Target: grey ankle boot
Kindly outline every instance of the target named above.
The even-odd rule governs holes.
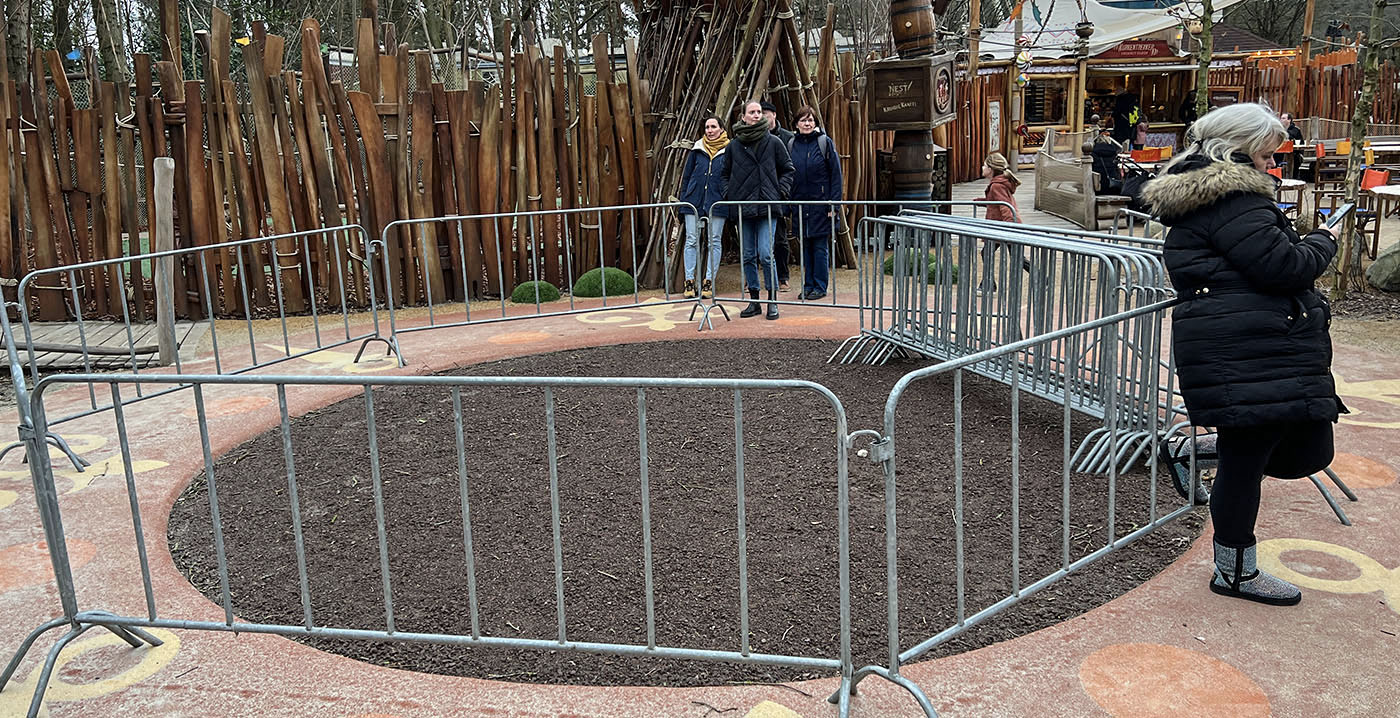
[[[1288,582],[1258,570],[1256,566],[1256,547],[1252,545],[1241,550],[1214,543],[1214,555],[1215,571],[1209,587],[1212,592],[1222,595],[1250,600],[1270,605],[1289,606],[1298,604],[1301,599],[1301,592],[1297,587]]]

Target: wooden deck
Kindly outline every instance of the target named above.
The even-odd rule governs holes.
[[[159,366],[155,323],[132,324],[129,336],[125,325],[119,322],[84,321],[81,326],[76,322],[35,322],[31,324],[32,340],[35,347],[34,362],[40,370],[82,370],[86,367],[96,370],[133,369],[132,347],[136,349],[134,369],[143,369]],[[181,361],[193,360],[201,340],[208,334],[208,322],[179,321],[175,330]],[[28,368],[30,362],[23,331],[16,325],[15,332],[20,362]],[[73,351],[40,351],[58,345],[69,345]],[[84,343],[89,351],[86,364],[82,350]]]

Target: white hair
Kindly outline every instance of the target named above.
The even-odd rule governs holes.
[[[1189,146],[1169,163],[1169,168],[1195,155],[1204,155],[1213,161],[1228,162],[1232,153],[1239,152],[1249,155],[1275,151],[1287,138],[1287,133],[1275,112],[1261,103],[1240,103],[1212,110],[1197,120],[1187,132],[1186,140]]]

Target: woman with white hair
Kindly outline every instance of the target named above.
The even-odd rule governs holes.
[[[1322,227],[1300,238],[1274,203],[1276,180],[1265,172],[1273,166],[1273,155],[1288,135],[1275,114],[1260,104],[1238,104],[1214,110],[1198,120],[1187,134],[1191,144],[1168,165],[1163,176],[1146,184],[1143,197],[1168,230],[1163,257],[1181,302],[1172,314],[1172,341],[1183,398],[1193,425],[1216,427],[1216,475],[1209,497],[1214,536],[1215,571],[1209,586],[1214,593],[1276,605],[1294,605],[1302,599],[1297,587],[1257,569],[1254,532],[1263,475],[1297,479],[1328,467],[1333,457],[1332,425],[1345,408],[1337,396],[1331,371],[1330,308],[1314,284],[1338,250],[1333,230]],[[1181,491],[1189,450],[1182,441],[1171,447],[1164,442],[1161,454]]]

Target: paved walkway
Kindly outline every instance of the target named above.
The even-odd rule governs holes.
[[[1356,525],[1343,528],[1307,482],[1267,482],[1261,526],[1261,562],[1305,587],[1305,601],[1295,608],[1274,609],[1209,594],[1210,539],[1204,536],[1180,560],[1140,587],[1082,616],[1013,641],[903,669],[924,688],[943,718],[974,716],[1227,716],[1396,716],[1400,690],[1393,673],[1400,660],[1400,490],[1395,486],[1400,460],[1400,358],[1340,347],[1336,369],[1342,394],[1354,412],[1339,425],[1337,469],[1362,498],[1346,507]],[[63,654],[43,712],[50,716],[324,716],[328,718],[407,718],[411,716],[563,717],[746,716],[753,718],[835,716],[824,697],[837,686],[834,678],[795,684],[676,689],[536,686],[420,674],[362,664],[277,637],[157,630],[165,646],[132,650],[107,632],[93,631],[73,643]],[[407,370],[381,359],[353,365],[353,348],[321,352],[281,366],[283,373],[380,375],[429,372],[463,364],[574,347],[665,339],[757,337],[845,338],[855,332],[856,314],[812,307],[787,308],[779,322],[738,319],[698,335],[684,305],[656,306],[404,335]],[[94,466],[80,475],[58,461],[58,489],[80,604],[142,615],[145,610],[122,469],[109,413],[66,423],[61,432]],[[162,615],[219,621],[223,612],[195,590],[176,569],[164,544],[167,510],[203,462],[188,391],[130,407],[127,415],[158,607]],[[0,465],[0,658],[7,658],[27,631],[60,612],[25,466],[13,452]],[[279,413],[271,396],[227,387],[205,392],[216,455],[274,426]],[[857,717],[918,715],[908,693],[874,678],[863,683],[851,714]],[[48,634],[0,695],[0,716],[23,715],[42,656],[57,636]],[[292,412],[299,414],[347,396],[357,389],[324,387],[292,393]],[[49,398],[57,410],[87,401],[86,389],[68,386]]]

